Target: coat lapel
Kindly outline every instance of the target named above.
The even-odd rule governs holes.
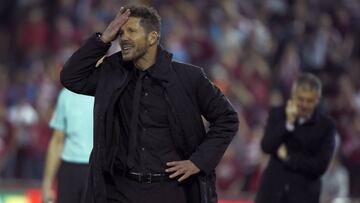
[[[184,86],[183,83],[186,82],[181,80],[177,72],[172,65],[172,55],[165,51],[161,50],[158,57],[160,57],[159,62],[156,66],[157,70],[153,72],[155,77],[160,80],[162,84],[165,89],[166,96],[168,96],[170,105],[173,110],[172,112],[178,121],[177,126],[173,126],[181,133],[175,135],[174,140],[178,142],[177,147],[182,151],[185,156],[189,156],[192,151],[193,146],[198,144],[200,141],[198,135],[203,132],[196,131],[200,129],[196,126],[202,125],[202,121],[200,117],[194,117],[194,115],[199,115],[199,112],[196,110],[194,100],[193,102],[191,98]],[[184,135],[188,135],[185,138]]]

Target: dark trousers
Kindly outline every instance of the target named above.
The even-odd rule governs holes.
[[[123,176],[117,176],[111,179],[107,179],[106,187],[108,197],[107,198],[107,203],[170,203],[187,203],[186,195],[184,186],[176,181],[170,181],[151,183],[140,183]]]
[[[79,203],[85,191],[86,184],[87,180],[89,167],[88,164],[81,164],[73,163],[62,161],[60,167],[58,174],[58,184],[57,203]]]

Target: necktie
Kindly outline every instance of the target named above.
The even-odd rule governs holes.
[[[136,84],[133,98],[132,113],[130,127],[130,133],[128,149],[129,150],[128,157],[128,165],[131,169],[134,163],[130,162],[134,160],[138,141],[137,133],[138,129],[139,112],[140,96],[141,98],[142,89],[142,85],[143,77],[145,76],[146,72],[142,71],[139,71],[139,75]]]

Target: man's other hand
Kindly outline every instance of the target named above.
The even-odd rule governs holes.
[[[287,149],[285,145],[286,144],[280,144],[282,145],[278,148],[277,153],[278,157],[282,160],[286,160],[287,156]]]
[[[177,180],[180,182],[181,182],[186,179],[192,175],[196,174],[201,171],[200,170],[192,161],[188,160],[184,160],[180,161],[175,161],[169,162],[166,164],[169,168],[166,169],[165,172],[170,173],[171,173],[169,177],[171,178],[175,178],[179,176],[182,176]]]

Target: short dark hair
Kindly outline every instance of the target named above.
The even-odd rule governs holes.
[[[316,76],[310,73],[301,73],[297,79],[294,84],[294,88],[301,87],[305,87],[310,89],[315,90],[319,92],[319,96],[320,94],[321,96],[322,84],[319,78]]]
[[[152,31],[156,31],[159,35],[160,37],[161,18],[155,8],[143,5],[129,5],[124,8],[126,9],[130,9],[130,17],[136,17],[141,18],[140,23],[141,26],[144,27],[145,31],[148,33]]]

